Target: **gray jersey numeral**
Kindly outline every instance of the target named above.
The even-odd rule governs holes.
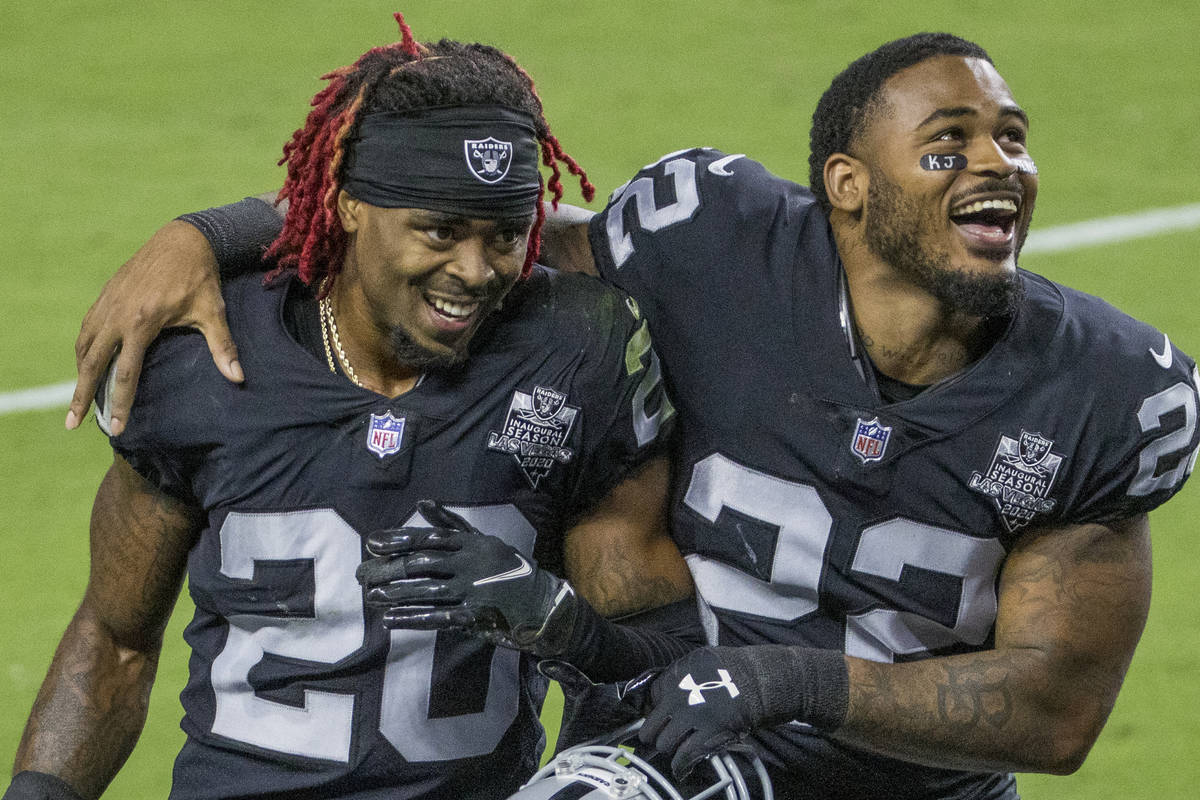
[[[723,562],[694,553],[687,557],[701,600],[706,607],[783,621],[796,621],[818,609],[820,583],[834,520],[814,487],[768,475],[736,462],[718,452],[695,464],[684,504],[713,524],[725,508],[777,528],[769,582]],[[1004,557],[1003,546],[994,538],[980,538],[898,517],[863,529],[851,565],[852,572],[899,583],[905,566],[939,573],[962,580],[954,604],[943,610],[946,624],[906,609],[875,607],[846,615],[845,652],[876,661],[891,661],[897,654],[912,655],[961,642],[977,646],[985,641],[995,622],[997,607],[995,580]],[[717,643],[710,623],[707,627],[711,643]]]
[[[253,582],[256,566],[273,561],[309,561],[313,570],[312,616],[245,614],[229,615],[227,641],[213,662],[211,678],[216,708],[212,732],[227,739],[286,754],[348,763],[353,741],[356,695],[305,688],[302,705],[289,705],[257,696],[248,675],[268,654],[318,664],[335,664],[353,655],[366,643],[362,590],[354,576],[362,557],[361,535],[330,508],[283,513],[230,513],[220,529],[221,574],[234,579]],[[443,761],[492,753],[519,712],[519,652],[496,648],[485,673],[467,691],[487,691],[483,711],[429,719],[429,704],[435,674],[435,631],[392,631],[384,674],[379,730],[408,761]],[[531,558],[536,531],[516,507],[506,504],[471,508],[450,507],[475,526],[501,538]],[[423,525],[427,522],[415,513],[405,525]]]
[[[656,204],[653,178],[643,176],[633,180],[614,191],[607,214],[606,231],[608,236],[610,253],[615,267],[620,268],[635,251],[631,234],[626,231],[623,219],[626,205],[631,201],[635,202],[638,226],[648,232],[655,232],[672,225],[690,220],[699,208],[699,197],[696,181],[696,163],[688,158],[674,158],[678,153],[667,155],[657,163],[665,163],[665,170],[674,190],[675,200],[661,207]]]
[[[1156,476],[1160,460],[1164,457],[1178,454],[1191,442],[1197,423],[1197,388],[1181,381],[1164,390],[1146,398],[1139,407],[1137,414],[1140,429],[1145,433],[1159,429],[1165,416],[1174,412],[1183,411],[1183,425],[1151,441],[1140,453],[1138,471],[1128,491],[1129,496],[1144,496],[1161,489],[1174,489],[1193,469],[1200,451],[1200,447],[1189,456],[1182,458],[1175,467]],[[1200,373],[1193,368],[1193,383],[1200,387]]]

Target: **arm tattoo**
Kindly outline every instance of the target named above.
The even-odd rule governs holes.
[[[847,722],[834,736],[878,752],[943,768],[1069,772],[1081,764],[1111,710],[1143,626],[1149,602],[1150,575],[1149,532],[1144,517],[1112,523],[1066,526],[1026,533],[1013,548],[1001,574],[993,649],[894,664],[851,659],[851,700]]]
[[[649,574],[644,563],[635,562],[622,552],[609,552],[600,555],[587,562],[587,570],[578,570],[572,581],[580,593],[601,614],[608,617],[619,616],[668,604],[688,597],[688,591],[683,591],[665,576]]]
[[[1013,715],[1013,700],[1009,682],[1008,669],[1000,667],[968,665],[960,666],[949,665],[946,669],[946,681],[938,685],[938,713],[942,722],[954,728],[976,728],[980,725],[1001,731],[1011,720]]]

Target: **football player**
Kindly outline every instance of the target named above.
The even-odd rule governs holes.
[[[1017,268],[1040,182],[1027,146],[1030,121],[982,47],[948,34],[919,34],[883,45],[854,62],[831,82],[812,119],[809,189],[779,178],[746,156],[699,148],[667,155],[617,190],[599,216],[555,230],[557,266],[595,272],[631,294],[651,323],[679,418],[670,525],[702,599],[710,647],[691,652],[657,681],[642,740],[672,754],[679,773],[735,737],[749,736],[769,763],[779,796],[823,798],[1016,798],[1014,771],[1071,772],[1081,765],[1111,710],[1144,625],[1149,603],[1151,560],[1147,513],[1180,490],[1199,454],[1196,363],[1161,333],[1096,298]],[[146,301],[103,296],[80,337],[81,381],[67,424],[77,424],[100,369],[119,343],[151,334],[109,319]],[[160,305],[163,320],[189,319],[210,301]],[[148,256],[126,267],[126,286],[155,272]],[[244,225],[244,243],[255,242],[254,225]]]
[[[223,298],[233,337],[243,345],[244,384],[230,384],[209,364],[201,337],[182,330],[160,336],[147,354],[134,418],[117,427],[108,398],[98,399],[98,415],[116,454],[94,502],[88,589],[58,648],[25,730],[6,800],[99,797],[133,748],[144,722],[165,626],[185,576],[197,610],[185,634],[192,650],[182,726],[188,738],[174,765],[172,798],[497,798],[513,793],[536,768],[545,738],[537,718],[547,684],[523,650],[635,673],[687,650],[655,650],[652,632],[623,634],[547,568],[571,576],[605,613],[627,613],[693,595],[688,571],[665,531],[666,469],[661,453],[672,416],[644,320],[628,297],[592,278],[535,268],[543,191],[538,160],[552,166],[554,199],[561,195],[558,162],[587,179],[554,139],[528,76],[509,56],[491,47],[448,41],[419,45],[397,14],[404,38],[332,73],[305,125],[285,148],[289,214],[271,254],[278,266],[265,286],[260,275],[226,282]],[[606,571],[605,596],[590,593],[594,569]],[[612,582],[637,562],[636,583]]]

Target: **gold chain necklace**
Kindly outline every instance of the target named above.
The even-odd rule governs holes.
[[[349,361],[341,343],[337,326],[332,307],[331,297],[327,295],[319,301],[319,315],[324,346],[327,363],[331,372],[337,372],[334,362],[333,352],[336,351],[338,362],[346,376],[358,387],[365,388]],[[330,345],[331,338],[333,343],[333,351]]]

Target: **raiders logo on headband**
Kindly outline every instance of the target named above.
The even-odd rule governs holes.
[[[498,140],[493,137],[481,140],[464,140],[464,148],[467,165],[473,175],[483,183],[494,184],[503,180],[508,173],[512,154],[512,143]]]

